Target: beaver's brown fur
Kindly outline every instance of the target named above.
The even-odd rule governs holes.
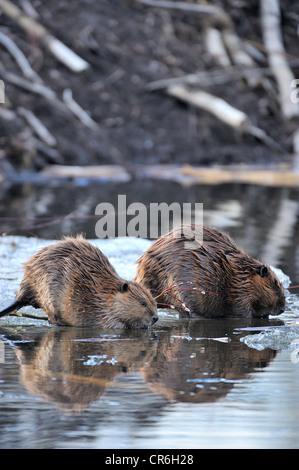
[[[42,249],[25,263],[24,277],[16,294],[16,302],[1,312],[0,317],[23,306],[30,305],[36,308],[42,308],[48,316],[49,322],[67,326],[121,328],[147,328],[157,320],[157,306],[149,291],[133,281],[127,281],[120,278],[105,255],[81,236],[74,238],[70,237]]]
[[[253,258],[239,248],[228,235],[215,228],[196,226],[180,226],[156,240],[138,261],[138,266],[135,281],[150,289],[155,297],[169,287],[180,284],[176,289],[171,292],[160,295],[156,299],[158,303],[174,305],[182,315],[212,317],[262,317],[270,314],[279,315],[284,311],[285,299],[283,286],[271,268]]]

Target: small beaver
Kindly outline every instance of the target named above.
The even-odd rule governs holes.
[[[270,267],[256,260],[240,249],[228,235],[215,228],[191,225],[178,227],[157,239],[138,260],[138,268],[134,280],[150,290],[160,304],[171,304],[184,316],[200,316],[213,318],[222,317],[261,317],[280,314],[284,311],[285,303],[284,288],[276,275]]]
[[[44,248],[30,258],[25,264],[24,276],[16,293],[15,302],[0,313],[2,316],[29,304],[35,308],[42,308],[48,316],[49,322],[60,325],[86,327],[127,328],[147,328],[158,320],[156,303],[148,290],[137,283],[120,278],[108,259],[101,251],[79,235],[75,238],[67,237],[57,243]]]

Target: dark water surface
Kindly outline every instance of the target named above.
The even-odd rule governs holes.
[[[190,204],[193,210],[195,203],[203,203],[204,223],[226,230],[239,244],[253,256],[263,259],[274,266],[283,268],[294,281],[299,285],[299,188],[278,188],[255,185],[238,184],[208,185],[182,184],[170,181],[145,179],[128,182],[93,182],[77,179],[75,185],[73,181],[53,181],[51,185],[27,183],[12,186],[6,190],[0,191],[0,233],[36,236],[47,239],[59,238],[63,234],[85,233],[88,238],[96,238],[95,229],[96,223],[95,208],[99,203],[108,202],[114,206],[117,219],[118,213],[118,195],[125,195],[127,206],[135,202],[143,203],[147,209],[150,218],[150,204],[164,202],[169,205],[174,202]],[[127,216],[128,222],[131,216]]]
[[[299,296],[292,290],[286,311],[281,317],[264,320],[191,320],[178,318],[175,312],[161,311],[159,321],[152,330],[124,332],[71,328],[49,327],[45,321],[12,317],[0,319],[0,448],[150,448],[299,448],[299,365],[293,348],[248,347],[241,339],[250,334],[257,334],[272,325],[299,323]],[[117,194],[127,194],[127,204],[134,202],[204,202],[204,222],[227,230],[239,244],[251,254],[281,269],[295,284],[299,284],[299,205],[298,190],[283,188],[278,189],[244,185],[198,186],[183,187],[177,183],[144,181],[135,184],[113,183],[87,186],[83,180],[80,187],[56,186],[50,189],[30,185],[12,188],[2,196],[0,211],[2,233],[23,235],[15,238],[5,237],[0,243],[1,308],[18,284],[21,273],[13,271],[41,241],[22,238],[31,235],[47,239],[58,238],[63,233],[85,232],[88,238],[95,238],[94,207],[101,202],[111,202],[117,207]],[[131,277],[134,273],[134,261],[148,244],[124,238],[116,240],[103,241],[101,246],[121,275]]]
[[[5,356],[1,368],[0,390],[1,410],[0,432],[1,448],[239,448],[298,448],[299,396],[299,365],[291,361],[291,351],[278,352],[268,348],[258,351],[248,347],[240,341],[241,334],[236,329],[247,322],[231,321],[177,320],[165,315],[154,330],[119,334],[72,328],[50,328],[41,326],[1,327],[0,332],[5,341]]]

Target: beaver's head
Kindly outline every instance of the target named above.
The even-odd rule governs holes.
[[[257,261],[252,259],[252,262],[245,267],[244,264],[242,269],[235,278],[233,283],[233,287],[230,291],[230,300],[233,307],[239,315],[244,316],[261,317],[265,317],[269,315],[279,315],[284,312],[285,306],[285,296],[283,286],[274,272],[270,267]]]
[[[285,306],[285,297],[283,285],[271,268],[266,265],[261,265],[257,273],[254,274],[252,278],[252,283],[253,291],[251,294],[251,299],[252,317],[261,317],[269,315],[279,315],[284,312]]]
[[[125,281],[120,284],[118,291],[112,293],[109,299],[107,313],[104,313],[104,322],[106,327],[117,328],[147,328],[154,324],[158,320],[157,311],[157,305],[149,290],[143,287],[136,282],[132,281]]]

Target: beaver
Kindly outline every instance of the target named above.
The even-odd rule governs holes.
[[[182,225],[157,239],[137,261],[138,267],[134,280],[151,291],[160,305],[164,304],[175,306],[181,316],[200,316],[212,318],[223,317],[266,317],[270,314],[279,315],[284,311],[285,303],[284,288],[276,275],[271,268],[250,256],[236,245],[229,235],[216,228],[196,225]]]
[[[80,235],[76,237],[67,237],[56,243],[43,248],[25,263],[24,276],[16,293],[15,302],[1,312],[0,316],[5,315],[22,307],[30,305],[36,308],[42,308],[47,315],[50,323],[67,326],[118,328],[146,328],[157,322],[157,305],[149,291],[134,281],[129,281],[121,279],[105,255]]]

